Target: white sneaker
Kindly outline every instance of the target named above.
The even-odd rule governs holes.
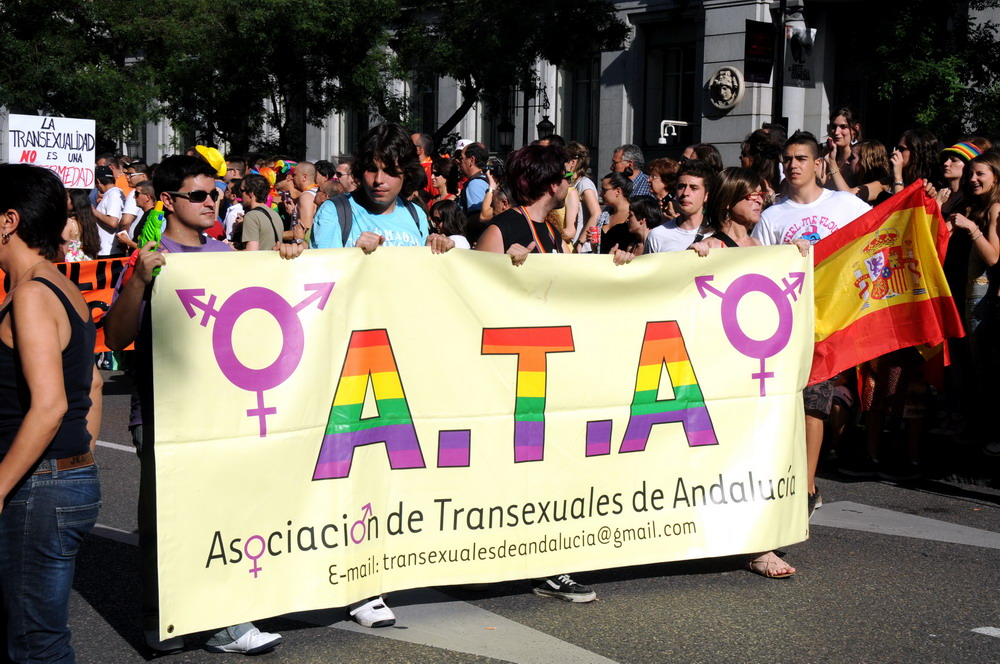
[[[237,653],[251,655],[267,652],[281,644],[281,635],[262,632],[255,627],[234,641],[228,644],[219,646],[213,645],[205,645],[206,649],[211,652],[222,653]]]
[[[392,626],[395,622],[395,616],[391,609],[385,605],[384,601],[380,596],[371,600],[357,608],[350,611],[350,616],[359,624],[366,627],[373,628]]]
[[[146,645],[151,649],[158,652],[172,652],[184,649],[184,639],[179,636],[169,638],[161,641],[159,638],[159,631],[155,629],[144,630],[144,634]]]

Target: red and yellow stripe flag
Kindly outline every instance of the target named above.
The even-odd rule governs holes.
[[[938,204],[925,193],[922,183],[918,181],[814,246],[815,348],[809,385],[834,376],[843,370],[897,349],[923,344],[938,345],[947,338],[964,336],[963,329],[942,269],[948,235]]]

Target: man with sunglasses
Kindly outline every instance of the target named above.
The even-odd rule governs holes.
[[[351,193],[357,188],[358,184],[353,175],[353,166],[355,161],[354,157],[346,156],[339,159],[333,178],[336,179],[343,189],[343,193]]]
[[[137,192],[137,186],[148,178],[148,165],[141,161],[132,161],[125,169],[125,176],[129,185],[132,189],[126,195],[120,225],[126,229],[126,237],[130,237],[134,230],[136,219],[142,214],[136,202]],[[119,233],[119,241],[125,242]]]
[[[220,191],[215,185],[216,169],[200,158],[188,156],[174,156],[164,160],[157,169],[153,180],[155,195],[163,204],[166,226],[158,246],[151,242],[139,250],[133,270],[123,271],[116,286],[112,304],[103,320],[106,344],[111,348],[121,350],[134,342],[136,352],[133,380],[132,412],[129,426],[140,462],[138,525],[142,595],[143,626],[146,643],[153,650],[160,652],[180,650],[185,644],[180,636],[161,641],[159,637],[156,508],[153,403],[152,329],[149,303],[154,279],[153,270],[165,264],[167,253],[208,252],[231,251],[230,246],[205,235],[216,224],[215,205]],[[271,650],[281,642],[280,635],[262,632],[250,623],[223,628],[211,636],[205,646],[208,651],[255,654]],[[301,252],[301,245],[281,245],[283,257],[293,257]]]

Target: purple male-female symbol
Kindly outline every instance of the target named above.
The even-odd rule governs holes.
[[[247,417],[259,417],[259,437],[267,436],[266,417],[277,412],[276,407],[265,407],[263,393],[283,383],[297,368],[304,351],[304,330],[297,314],[315,301],[319,310],[325,309],[335,283],[304,284],[304,289],[312,292],[296,305],[292,306],[276,292],[262,287],[249,287],[238,291],[228,298],[218,310],[214,309],[217,298],[213,293],[205,303],[197,298],[205,296],[205,289],[178,289],[176,292],[190,318],[195,318],[198,308],[204,312],[199,325],[205,328],[212,317],[216,318],[212,336],[214,354],[219,367],[229,381],[240,389],[257,393],[257,407],[247,410]],[[273,317],[280,327],[282,346],[277,358],[267,367],[256,369],[245,366],[236,355],[233,343],[233,333],[236,323],[243,314],[254,309],[260,309]]]
[[[790,301],[797,301],[797,292],[801,294],[805,278],[805,272],[792,272],[787,279],[783,277],[781,287],[769,278],[758,274],[743,275],[732,282],[727,290],[723,292],[710,285],[715,275],[698,276],[694,281],[703,300],[710,293],[722,298],[721,314],[723,329],[730,343],[745,356],[760,360],[760,372],[751,374],[752,378],[760,381],[760,396],[766,396],[765,380],[775,375],[765,370],[765,361],[785,348],[791,336],[793,315]],[[759,340],[749,337],[740,326],[738,318],[738,307],[743,297],[752,292],[759,292],[769,298],[777,308],[778,320],[777,328],[770,338]]]

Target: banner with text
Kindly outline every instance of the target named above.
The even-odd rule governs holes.
[[[766,551],[807,538],[804,427],[801,392],[810,368],[813,328],[812,265],[792,246],[715,251],[706,259],[689,252],[649,255],[617,268],[608,256],[532,256],[517,269],[506,256],[456,250],[439,256],[411,248],[382,248],[369,257],[354,249],[308,251],[296,261],[282,261],[274,252],[172,255],[156,282],[152,299],[161,633],[176,635],[294,611],[333,607],[389,591],[423,586],[521,579],[646,563]]]
[[[105,344],[102,318],[109,308],[113,298],[114,288],[120,274],[128,262],[128,257],[119,257],[87,261],[60,263],[56,264],[57,268],[79,288],[90,309],[97,328],[94,353],[104,352],[109,350]],[[4,272],[0,270],[0,299],[6,297],[9,280]],[[126,350],[133,350],[130,345]]]
[[[50,169],[56,173],[67,188],[93,188],[95,175],[95,140],[96,124],[94,120],[72,118],[12,114],[8,116],[7,148],[7,163],[26,163]]]

